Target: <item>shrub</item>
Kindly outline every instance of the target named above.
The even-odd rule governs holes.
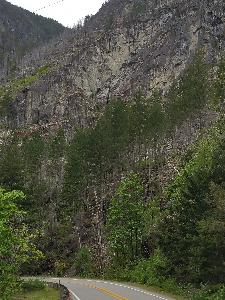
[[[225,286],[222,286],[222,287],[208,299],[212,300],[220,300],[225,299]]]
[[[160,250],[156,250],[154,255],[150,258],[147,260],[141,260],[134,268],[131,274],[131,280],[142,284],[146,284],[150,286],[154,285],[157,286],[161,286],[163,281],[165,281],[165,275],[164,277],[165,270],[168,264],[167,260],[161,252]]]
[[[28,292],[37,290],[41,290],[45,289],[46,285],[46,283],[38,279],[29,279],[31,280],[23,281],[21,285],[21,290],[22,288],[23,292]]]
[[[92,256],[89,248],[85,246],[86,247],[83,247],[76,253],[75,258],[75,262],[74,264],[76,275],[78,275],[82,277],[88,277],[93,276],[94,272],[94,266]]]
[[[162,282],[160,287],[164,290],[171,293],[176,294],[182,295],[183,293],[183,287],[177,283],[175,279],[173,278],[168,278],[163,281]]]
[[[103,276],[105,278],[111,280],[126,281],[131,281],[131,272],[132,272],[129,267],[125,268],[121,268],[123,267],[114,264],[109,267],[105,269]]]

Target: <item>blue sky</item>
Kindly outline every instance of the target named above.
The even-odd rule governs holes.
[[[6,0],[11,3],[29,10],[33,12],[38,11],[37,13],[43,16],[55,19],[56,20],[66,26],[70,26],[71,27],[84,17],[89,14],[94,14],[98,11],[101,6],[106,0],[46,0],[40,0],[36,1],[28,0]]]

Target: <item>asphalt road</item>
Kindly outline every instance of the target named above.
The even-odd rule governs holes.
[[[69,278],[47,278],[46,281],[53,282],[60,282],[68,288],[74,300],[110,300],[114,299],[119,300],[173,300],[175,299],[152,292],[138,288],[127,285],[114,282],[98,280],[75,279]]]

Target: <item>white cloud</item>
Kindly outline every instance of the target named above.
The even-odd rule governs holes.
[[[72,26],[78,22],[82,18],[89,14],[94,14],[98,11],[101,6],[106,0],[61,0],[63,1],[57,0],[41,0],[37,1],[27,0],[8,0],[8,2],[26,9],[33,12],[38,11],[37,13],[45,17],[53,18],[54,19],[66,26]]]

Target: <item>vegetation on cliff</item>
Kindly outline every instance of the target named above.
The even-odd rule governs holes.
[[[49,68],[46,64],[46,66],[41,67],[35,71],[33,75],[28,76],[18,79],[9,82],[8,84],[0,86],[0,116],[5,116],[11,113],[11,109],[12,103],[15,100],[17,95],[22,92],[25,93],[28,91],[30,85],[36,81],[42,76],[48,73],[49,72]]]
[[[197,299],[224,299],[224,276],[223,267],[225,246],[221,238],[224,234],[224,212],[225,176],[223,168],[225,161],[223,132],[225,127],[223,118],[200,136],[197,143],[188,149],[185,155],[179,158],[179,169],[173,174],[173,178],[163,182],[161,171],[167,167],[167,158],[177,154],[175,139],[175,131],[189,120],[188,124],[191,131],[191,119],[195,118],[205,106],[221,107],[223,98],[224,73],[223,60],[219,63],[214,80],[211,80],[209,67],[204,63],[202,54],[198,54],[192,64],[178,81],[174,83],[165,102],[159,92],[155,92],[150,99],[146,99],[140,92],[128,104],[117,98],[108,104],[104,113],[92,128],[78,129],[72,140],[68,141],[62,129],[55,135],[46,135],[39,132],[16,132],[1,145],[0,170],[0,185],[8,191],[15,189],[23,190],[27,198],[20,201],[20,206],[27,212],[25,222],[31,231],[38,231],[35,241],[37,248],[45,254],[35,267],[25,262],[20,270],[25,273],[37,274],[51,271],[60,275],[66,272],[82,276],[102,276],[113,279],[134,281],[139,283],[158,286],[171,292],[178,293]],[[165,149],[169,139],[173,148],[168,154]],[[201,118],[198,124],[201,131]],[[201,286],[205,287],[198,291]]]
[[[0,117],[6,121],[0,140],[0,298],[7,300],[20,286],[19,275],[50,274],[89,277],[100,277],[134,282],[151,286],[157,286],[167,291],[193,299],[225,299],[225,243],[223,239],[225,232],[225,150],[224,128],[225,64],[224,59],[211,65],[205,62],[205,53],[199,51],[168,91],[154,90],[149,98],[140,85],[136,92],[130,93],[125,89],[123,95],[132,94],[130,98],[107,96],[116,91],[117,79],[133,72],[125,66],[146,64],[135,77],[121,83],[131,88],[132,82],[141,84],[142,74],[149,86],[149,72],[157,72],[158,64],[163,64],[166,48],[160,53],[155,53],[154,65],[150,66],[152,40],[142,49],[132,48],[137,33],[142,26],[143,43],[149,33],[144,24],[151,21],[150,17],[142,18],[146,10],[150,11],[150,1],[125,1],[116,0],[102,6],[104,23],[95,16],[86,18],[84,26],[73,33],[78,45],[67,42],[71,51],[63,53],[64,41],[58,43],[53,75],[46,79],[46,91],[37,96],[38,100],[34,106],[42,105],[42,113],[50,105],[53,118],[37,118],[33,124],[11,130],[9,126],[10,120],[22,118],[27,112],[25,107],[21,114],[16,114],[13,105],[32,106],[27,97],[32,86],[36,87],[35,82],[50,71],[47,65],[22,78],[16,79],[0,87]],[[15,69],[17,58],[41,41],[45,41],[62,31],[63,27],[58,24],[16,8],[10,9],[11,5],[4,0],[0,0],[0,8],[4,7],[6,13],[0,17],[0,59],[6,76],[9,70]],[[86,79],[82,72],[93,75],[94,81],[103,68],[111,68],[102,62],[97,73],[83,63],[89,55],[93,61],[101,56],[102,61],[107,60],[98,44],[102,38],[105,42],[102,46],[106,52],[115,51],[111,59],[116,59],[116,49],[123,47],[114,40],[113,26],[124,26],[129,50],[120,69],[125,69],[124,74],[112,70],[112,87],[107,81],[95,90],[95,84],[90,83],[91,98],[86,97],[82,89]],[[64,129],[74,125],[67,122],[64,128],[50,129],[58,111],[70,118],[73,114],[67,113],[66,109],[77,109],[77,114],[81,105],[87,118],[73,133]],[[54,89],[63,90],[67,95],[62,99],[60,94],[53,94],[57,102],[47,103],[48,84]],[[181,38],[181,56],[176,57],[176,69],[181,67],[179,59],[183,59],[184,43],[188,36]],[[87,112],[87,99],[94,102],[95,94],[101,94],[96,104]],[[208,123],[208,127],[204,128],[204,112],[214,116]],[[158,15],[166,27],[171,14]],[[197,28],[187,52],[193,52]],[[15,13],[21,21],[18,29],[23,38],[19,41]],[[94,116],[89,114],[94,107],[99,109]],[[24,30],[27,21],[31,23],[30,30]],[[87,48],[91,51],[85,56],[81,55]],[[94,34],[93,29],[107,32]],[[219,34],[219,27],[215,25],[213,30]],[[104,14],[111,10],[112,14],[106,18]],[[73,77],[79,78],[80,83],[74,88],[77,83]],[[30,258],[37,259],[34,264],[29,262]],[[66,102],[68,107],[60,106],[61,102]],[[107,103],[105,108],[100,107],[103,102]],[[109,92],[104,94],[106,85]],[[8,33],[13,27],[13,35]],[[185,136],[180,141],[179,134]],[[66,61],[60,64],[59,58]],[[164,37],[160,36],[160,45]],[[112,9],[116,2],[118,7]],[[76,70],[75,63],[80,66]]]

